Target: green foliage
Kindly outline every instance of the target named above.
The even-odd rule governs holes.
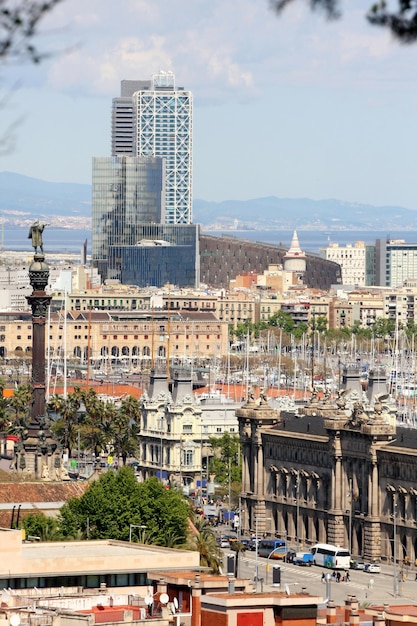
[[[314,314],[310,323],[310,327],[312,331],[316,331],[320,333],[323,333],[327,331],[328,325],[328,320],[326,316],[314,316]]]
[[[189,549],[198,551],[200,554],[200,566],[210,568],[211,572],[215,574],[219,574],[223,555],[216,541],[216,537],[213,529],[203,517],[199,517],[194,523],[194,525],[196,532],[190,536],[187,546]]]
[[[82,450],[90,450],[97,456],[104,451],[112,451],[117,457],[121,456],[125,465],[128,455],[134,455],[138,448],[139,440],[140,406],[138,400],[130,396],[122,400],[120,407],[111,402],[105,402],[98,397],[95,391],[90,389],[86,392],[76,388],[72,394],[68,394],[66,399],[61,396],[53,396],[49,403],[49,410],[55,414],[56,418],[51,429],[54,435],[64,448],[68,449],[70,454],[77,444],[78,432],[80,433],[80,446]]]
[[[41,513],[37,513],[33,514],[30,514],[25,517],[22,522],[22,526],[26,532],[26,538],[33,537],[39,537],[41,541],[52,541],[61,539],[58,522],[55,518],[47,517]]]
[[[209,465],[209,474],[215,474],[216,481],[225,487],[231,482],[241,483],[242,475],[242,471],[240,453],[240,441],[238,435],[231,435],[227,432],[220,437],[209,437],[209,445],[214,452],[214,456],[210,458]],[[230,469],[230,478],[229,475],[229,467]]]
[[[384,338],[387,336],[393,336],[395,329],[395,320],[387,318],[378,318],[372,327],[372,333],[375,337],[380,338]]]
[[[292,334],[294,330],[295,326],[294,321],[290,314],[280,309],[277,313],[273,314],[269,319],[269,326],[275,326],[282,330],[288,334]]]
[[[24,385],[20,385],[14,390],[14,394],[8,401],[8,411],[10,419],[9,432],[18,436],[22,436],[26,430],[29,424],[31,415],[30,416],[31,398],[31,389],[30,385],[26,384]]]
[[[100,539],[109,538],[123,540],[129,540],[130,525],[145,526],[145,533],[140,533],[148,541],[157,545],[182,544],[186,541],[189,506],[181,493],[173,489],[166,490],[159,480],[153,477],[142,483],[138,483],[131,467],[123,467],[117,471],[108,471],[97,481],[93,482],[80,498],[73,498],[65,504],[60,513],[60,525],[63,535],[68,538],[74,537],[79,530],[85,539],[88,535],[90,539]],[[131,537],[139,536],[135,531]]]

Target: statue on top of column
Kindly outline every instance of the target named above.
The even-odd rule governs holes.
[[[43,248],[43,243],[42,234],[45,227],[49,225],[49,224],[42,223],[37,219],[31,226],[29,231],[28,238],[32,240],[32,245],[35,251],[36,255],[37,251],[38,246],[42,255],[44,251]]]

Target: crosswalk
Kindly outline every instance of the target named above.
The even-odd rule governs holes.
[[[279,566],[283,575],[286,577],[290,576],[299,578],[301,582],[306,579],[312,579],[319,583],[321,579],[323,571],[321,568],[311,567],[297,567],[293,565],[288,565],[281,562],[280,561]],[[355,589],[361,591],[366,591],[370,586],[370,580],[365,584],[351,580],[344,582],[337,583],[336,581],[332,581],[331,584],[346,586],[349,589]],[[277,565],[277,563],[266,563],[263,559],[258,561],[258,567],[260,572],[265,570],[267,571],[271,571],[273,565]],[[242,563],[248,567],[254,567],[254,559],[242,558]]]

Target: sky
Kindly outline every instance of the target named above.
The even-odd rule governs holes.
[[[369,25],[364,17],[373,0],[351,0],[342,2],[343,16],[334,22],[308,10],[305,0],[297,0],[278,18],[264,0],[63,0],[44,21],[36,44],[50,56],[38,66],[7,61],[0,64],[0,133],[7,138],[0,153],[0,170],[16,172],[49,181],[91,183],[91,157],[110,156],[112,98],[119,95],[122,79],[148,79],[160,70],[173,71],[177,84],[194,93],[193,145],[193,198],[213,201],[246,200],[269,196],[292,198],[334,199],[377,205],[396,205],[417,209],[416,160],[417,134],[417,44],[406,46],[397,43],[386,30]]]

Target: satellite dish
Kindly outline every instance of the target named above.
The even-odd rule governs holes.
[[[21,621],[20,616],[16,613],[14,613],[10,618],[10,622],[11,626],[20,626]]]
[[[145,603],[147,606],[151,606],[153,603],[153,597],[148,595],[144,599]],[[11,624],[13,625],[11,626],[19,626],[17,625]]]
[[[179,607],[178,600],[175,596],[173,599],[174,606],[177,611],[178,609],[178,605]]]
[[[162,593],[159,599],[162,604],[167,604],[169,602],[169,598],[168,594],[164,593]]]

